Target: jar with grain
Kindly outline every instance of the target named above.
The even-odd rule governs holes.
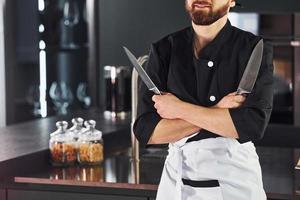
[[[95,128],[96,124],[97,123],[93,120],[89,120],[84,123],[86,130],[79,135],[79,138],[77,143],[78,145],[78,151],[77,158],[79,163],[85,165],[95,165],[100,164],[103,160],[103,145],[102,132],[98,130]]]
[[[56,124],[57,130],[54,132],[50,134],[49,147],[51,155],[51,161],[54,166],[66,166],[74,164],[76,161],[77,156],[76,145],[73,139],[73,136],[67,131],[68,123],[65,121],[58,121]]]

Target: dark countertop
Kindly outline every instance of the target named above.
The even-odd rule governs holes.
[[[288,124],[269,124],[266,129],[265,132],[263,139],[254,143],[256,146],[260,146],[281,147],[287,147],[300,148],[300,127]]]
[[[0,188],[11,190],[50,191],[73,193],[93,193],[111,195],[129,196],[155,197],[160,176],[164,161],[164,156],[157,163],[151,158],[151,161],[142,159],[139,163],[132,160],[130,156],[131,148],[125,148],[121,151],[106,152],[105,159],[102,165],[94,166],[82,166],[76,165],[68,167],[53,167],[49,161],[49,151],[46,150],[12,160],[0,163],[0,171],[3,172],[2,168],[6,168],[5,172],[1,175],[10,174],[4,179],[0,180]],[[151,166],[156,163],[155,168]],[[145,174],[146,178],[142,176]]]
[[[5,127],[0,129],[0,162],[16,158],[33,153],[41,151],[48,149],[49,143],[49,139],[50,133],[56,130],[55,123],[59,120],[65,120],[69,122],[69,128],[71,122],[70,122],[73,117],[81,117],[85,119],[94,119],[97,123],[96,128],[103,132],[103,138],[107,140],[121,139],[129,145],[130,143],[130,119],[120,120],[114,121],[104,118],[102,113],[96,110],[90,111],[81,111],[76,113],[72,115],[64,116],[58,116],[35,120]],[[114,135],[117,135],[117,138],[114,138]]]
[[[105,156],[105,159],[101,165],[91,166],[82,166],[78,164],[67,167],[54,167],[50,165],[45,165],[44,169],[37,172],[33,171],[22,177],[15,177],[14,181],[18,183],[33,183],[37,184],[60,185],[78,186],[99,187],[104,187],[124,189],[130,189],[145,190],[156,191],[158,182],[152,178],[151,181],[140,178],[141,170],[144,170],[143,173],[148,173],[149,168],[144,161],[136,162],[132,160],[130,156],[131,151],[130,147],[120,152],[116,152]],[[161,160],[158,170],[152,171],[151,174],[160,174],[164,160]]]
[[[14,182],[21,184],[68,186],[72,186],[71,191],[76,191],[80,187],[127,189],[132,190],[133,193],[139,191],[149,192],[154,198],[167,152],[163,150],[153,148],[142,154],[139,164],[130,159],[130,149],[125,149],[121,152],[117,152],[106,156],[103,165],[95,167],[87,166],[76,166],[65,168],[56,168],[46,164],[43,165],[44,161],[39,158],[36,162],[37,166],[43,166],[41,168],[24,173],[14,178]],[[293,165],[294,153],[293,149],[282,148],[258,147],[257,150],[260,160],[262,168],[264,187],[268,197],[274,199],[287,199],[285,200],[295,199],[295,195],[297,186],[296,172]]]
[[[0,128],[0,162],[11,159],[48,149],[49,134],[56,130],[55,122],[59,120],[66,120],[70,123],[71,118],[79,116],[85,119],[94,119],[97,123],[97,128],[103,132],[104,140],[108,137],[110,141],[117,140],[130,144],[130,119],[113,121],[104,118],[102,113],[95,110],[93,111],[83,112],[79,112],[71,116],[58,116],[35,120],[24,123],[8,126],[4,128]],[[300,128],[288,125],[269,125],[266,131],[265,136],[261,141],[254,143],[258,146],[280,146],[285,147],[287,146],[300,147],[300,138],[296,140],[298,134],[299,136]],[[117,134],[123,132],[128,135]],[[112,143],[113,145],[117,145],[116,143]]]
[[[115,121],[104,119],[103,115],[96,111],[90,111],[88,112],[80,112],[72,116],[56,117],[52,117],[6,127],[0,129],[0,191],[2,187],[35,189],[33,188],[55,187],[50,190],[66,190],[76,192],[80,187],[80,190],[90,190],[87,188],[98,188],[98,191],[107,192],[109,191],[118,192],[117,188],[123,191],[122,195],[129,193],[141,194],[139,190],[151,197],[155,196],[156,191],[165,158],[167,152],[162,149],[153,147],[143,151],[139,164],[139,168],[136,167],[137,163],[132,161],[130,157],[130,123],[129,119]],[[55,168],[50,165],[49,160],[49,152],[48,148],[49,134],[55,130],[55,122],[62,119],[70,121],[73,116],[79,116],[85,119],[93,119],[97,121],[97,128],[103,132],[105,148],[105,160],[102,166],[94,167],[83,167]],[[299,172],[294,170],[295,156],[295,148],[268,147],[258,146],[257,151],[260,158],[262,168],[264,187],[269,197],[276,199],[295,199],[294,195],[299,189],[300,184],[298,184]],[[267,135],[270,135],[272,131],[284,130],[281,125],[280,127],[269,125]],[[288,126],[285,130],[290,130]]]

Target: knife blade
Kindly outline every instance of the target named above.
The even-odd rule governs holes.
[[[250,93],[251,93],[256,81],[261,64],[262,60],[263,52],[263,40],[261,39],[256,45],[252,52],[240,82],[237,91],[237,95],[246,95]]]
[[[143,68],[138,62],[135,56],[125,47],[123,47],[129,59],[138,73],[141,78],[148,88],[149,90],[154,92],[155,94],[160,95],[161,95],[161,92],[159,90],[150,78]]]

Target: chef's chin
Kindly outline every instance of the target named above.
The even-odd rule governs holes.
[[[211,15],[211,13],[206,13],[198,11],[196,12],[194,12],[190,14],[191,20],[192,20],[194,24],[199,25],[205,26],[210,25],[217,21],[219,19],[225,15],[221,16]]]
[[[199,25],[205,26],[210,25],[214,23],[224,16],[229,12],[229,5],[226,4],[217,10],[213,11],[212,7],[207,9],[201,9],[191,8],[186,5],[186,10],[194,24]]]

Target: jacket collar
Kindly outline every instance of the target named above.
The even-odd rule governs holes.
[[[232,28],[231,24],[229,20],[228,19],[226,23],[224,26],[213,40],[204,47],[201,51],[199,59],[214,59],[218,53],[220,49],[226,42],[229,39]],[[195,33],[192,27],[192,38],[194,41]]]
[[[194,35],[194,31],[192,27],[189,27],[174,35],[173,42],[173,51],[171,59],[171,62],[177,66],[176,70],[180,75],[195,73],[194,64],[194,56],[193,47]],[[216,59],[222,47],[230,37],[232,31],[232,27],[228,19],[225,25],[217,35],[213,41],[209,43],[206,47],[202,49],[200,57],[201,60],[212,60],[216,61]],[[192,89],[194,87],[186,87],[183,95],[188,98],[190,103],[198,103],[197,96],[197,92]],[[190,83],[196,84],[196,77],[190,77]],[[184,86],[179,86],[182,87]]]

